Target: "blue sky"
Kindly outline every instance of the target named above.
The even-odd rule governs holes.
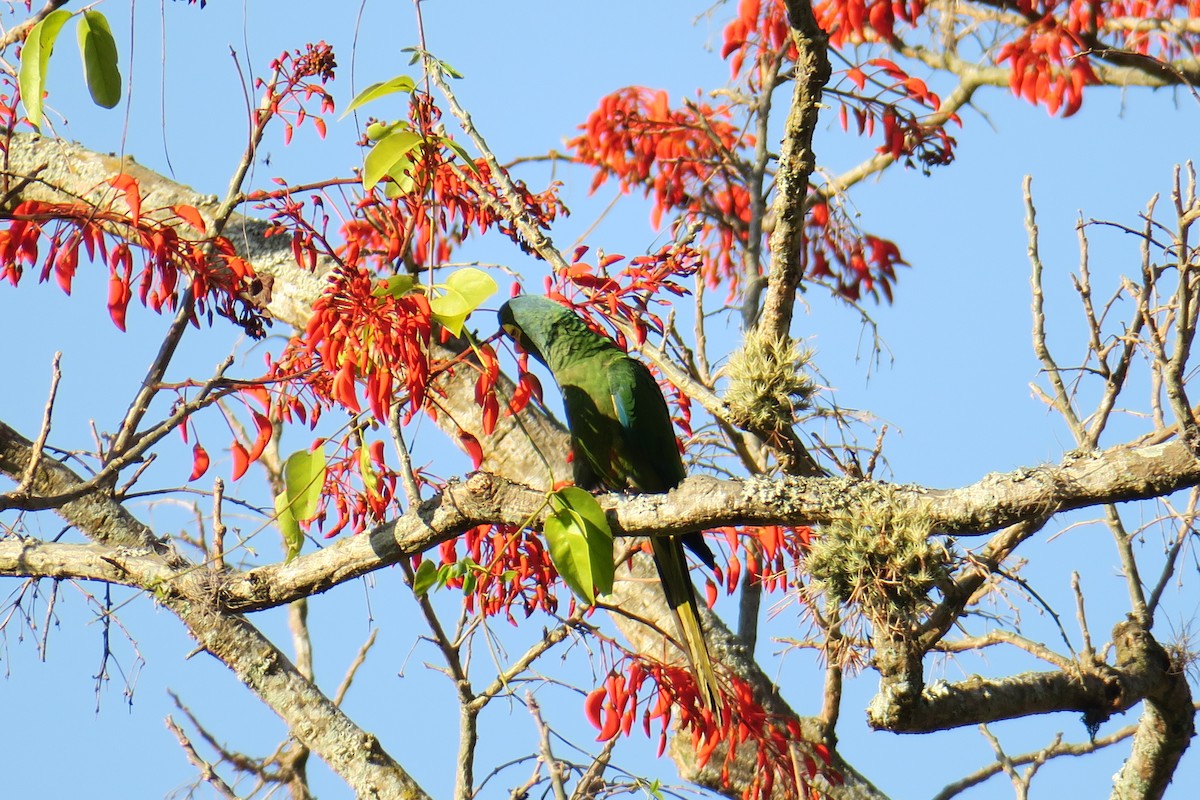
[[[1054,461],[1073,446],[1065,429],[1029,393],[1039,368],[1030,346],[1029,279],[1020,185],[1024,174],[1033,175],[1052,314],[1052,340],[1065,364],[1082,355],[1084,342],[1068,276],[1077,264],[1076,217],[1134,222],[1153,193],[1168,194],[1173,166],[1194,156],[1198,104],[1185,94],[1139,90],[1094,92],[1072,120],[1052,119],[1000,89],[983,89],[965,113],[956,163],[927,175],[899,169],[853,190],[864,227],[899,242],[912,267],[900,275],[895,306],[871,309],[888,350],[876,364],[855,314],[813,291],[794,331],[817,348],[817,365],[842,406],[869,410],[892,428],[887,451],[892,479],[946,487],[968,484],[988,472]],[[334,45],[340,66],[333,90],[341,108],[365,85],[410,70],[403,48],[418,43],[413,8],[406,3],[367,3],[358,22],[353,4],[296,2],[210,3],[206,9],[175,3],[103,3],[122,48],[122,73],[133,78],[131,98],[112,111],[96,110],[83,92],[72,35],[64,39],[51,65],[49,104],[69,120],[56,131],[100,151],[121,151],[202,191],[221,195],[245,142],[245,110],[231,49],[260,72],[275,54],[322,38]],[[102,633],[79,589],[62,586],[43,664],[32,633],[10,625],[0,648],[0,698],[14,733],[0,753],[7,793],[16,796],[158,797],[195,777],[161,720],[172,709],[166,688],[174,689],[230,747],[267,752],[283,733],[282,726],[208,655],[184,660],[192,645],[175,619],[139,596],[119,613],[144,659],[130,706],[118,677],[100,691],[100,713],[93,690]],[[423,4],[429,49],[466,75],[454,87],[501,160],[560,147],[605,93],[632,83],[667,89],[675,100],[726,81],[729,67],[719,59],[720,31],[732,9],[719,6],[710,22],[706,4],[611,3],[603,13],[573,3],[427,3]],[[313,601],[318,677],[329,692],[372,627],[380,640],[346,705],[435,796],[449,792],[455,727],[451,686],[422,665],[437,655],[419,642],[399,574],[387,570]],[[52,352],[63,349],[65,374],[55,430],[56,444],[89,443],[88,419],[112,430],[155,347],[163,322],[141,310],[130,310],[130,334],[114,331],[103,306],[103,277],[81,275],[71,299],[49,286],[0,287],[0,338],[18,343],[9,373],[26,377],[3,396],[3,419],[31,436],[41,414]],[[848,759],[895,797],[921,797],[990,760],[989,748],[973,731],[911,737],[866,733],[861,710],[875,684],[869,674],[849,688],[841,746]],[[1083,572],[1095,636],[1102,637],[1121,616],[1123,591],[1107,532],[1091,525],[1039,546],[1025,576],[1069,618],[1071,569]],[[349,172],[359,161],[354,120],[332,122],[324,143],[302,128],[291,147],[271,133],[252,181],[262,187],[276,174],[296,183]],[[656,242],[647,204],[628,197],[588,241],[612,252],[637,253]],[[573,243],[614,195],[611,183],[589,198],[587,175],[559,168],[564,200],[575,213],[552,232],[561,247]],[[1070,786],[1080,796],[1100,796],[1124,755],[1119,751],[1087,761],[1047,766],[1040,793]],[[485,721],[486,764],[523,751],[535,733],[523,709],[491,713]],[[1137,242],[1116,232],[1096,230],[1091,248],[1097,291],[1137,265]],[[1011,753],[1044,745],[1058,729],[1077,742],[1085,735],[1077,718],[1061,716],[995,726]],[[787,656],[777,669],[799,711],[816,711],[820,676],[807,656]],[[203,376],[237,343],[232,333],[219,327],[187,337],[185,370]],[[874,144],[841,133],[831,115],[816,141],[821,162],[842,169],[871,153]],[[141,513],[165,533],[187,525],[189,509],[156,506]],[[1200,608],[1200,593],[1188,585],[1171,604],[1171,619],[1182,627]],[[324,799],[350,794],[324,767],[314,767],[314,787]],[[992,664],[948,665],[945,674],[1012,669],[1013,660],[991,656]],[[1033,638],[1053,639],[1053,628],[1030,607],[1023,621]],[[254,621],[286,643],[282,610],[254,616]],[[651,747],[636,737],[619,748],[636,765],[651,760]],[[766,629],[773,636],[794,632],[794,608],[788,607]],[[426,425],[419,446],[440,459],[445,446]],[[1002,778],[968,797],[1011,797]],[[119,644],[120,666],[129,672],[138,663],[129,645]],[[1192,753],[1176,781],[1200,780]],[[532,188],[544,185],[547,169],[523,172]],[[572,652],[564,668],[583,675],[583,654]],[[492,243],[492,260],[515,259],[512,249]],[[568,726],[584,744],[593,738],[585,724]],[[512,634],[519,640],[540,634],[540,622]]]

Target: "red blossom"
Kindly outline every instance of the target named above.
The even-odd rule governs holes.
[[[179,276],[189,278],[195,319],[216,314],[231,320],[256,337],[263,335],[264,317],[246,296],[258,290],[252,267],[238,255],[230,242],[223,237],[194,239],[184,236],[176,221],[200,216],[190,205],[143,210],[137,181],[123,174],[107,182],[119,190],[119,201],[108,191],[111,202],[106,205],[26,201],[0,215],[0,264],[4,264],[0,276],[17,286],[26,270],[40,265],[39,281],[45,282],[52,276],[65,293],[70,294],[82,247],[87,260],[107,264],[110,275],[107,307],[116,326],[125,331],[128,305],[135,295],[140,303],[157,312],[176,309],[181,297]]]
[[[723,708],[718,715],[705,706],[693,676],[685,667],[664,664],[636,654],[626,654],[623,665],[612,668],[603,683],[584,697],[584,715],[599,730],[598,742],[630,735],[636,722],[648,738],[657,730],[660,756],[676,717],[680,735],[688,735],[697,756],[697,767],[703,768],[723,746],[722,774],[728,779],[728,771],[747,746],[754,749],[756,769],[743,796],[747,800],[777,797],[810,797],[817,786],[813,782],[818,775],[835,786],[844,782],[828,748],[808,744],[797,720],[767,713],[747,682],[730,675],[723,688]],[[798,748],[804,759],[804,770],[797,770],[792,757]]]
[[[467,558],[478,569],[472,569],[473,583],[465,599],[467,610],[489,616],[503,613],[511,624],[518,624],[512,609],[518,606],[526,619],[538,610],[553,614],[559,605],[554,589],[558,577],[539,533],[510,526],[483,525],[472,529],[440,546],[439,554],[443,564],[455,564]],[[454,588],[463,588],[464,578],[451,578],[446,584]]]
[[[753,137],[731,124],[729,107],[694,103],[672,110],[666,93],[641,87],[627,87],[602,98],[599,106],[580,127],[585,133],[567,143],[581,162],[596,167],[592,191],[614,176],[624,192],[637,187],[653,199],[651,223],[657,230],[666,214],[680,213],[703,222],[699,237],[713,244],[714,259],[705,265],[705,278],[713,285],[724,279],[736,285],[738,269],[731,256],[745,240],[750,216],[749,195],[729,157],[730,152],[753,146]]]

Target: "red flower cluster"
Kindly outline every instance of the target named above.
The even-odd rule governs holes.
[[[253,269],[237,255],[231,243],[223,237],[191,239],[180,234],[184,221],[203,234],[206,226],[196,208],[180,204],[143,213],[137,180],[122,173],[109,181],[114,189],[107,205],[52,203],[28,200],[0,217],[8,223],[0,232],[0,278],[17,286],[26,269],[40,265],[39,282],[45,282],[53,275],[60,288],[69,295],[82,250],[87,260],[105,262],[110,270],[109,313],[116,327],[125,331],[128,304],[136,294],[140,303],[158,312],[175,309],[181,296],[180,274],[190,280],[194,304],[194,319],[215,313],[234,322],[256,337],[262,335],[264,322],[261,312],[242,297],[255,289]],[[116,208],[116,202],[124,202],[125,209]]]
[[[897,19],[904,21],[910,26],[914,26],[925,10],[924,0],[841,0],[823,0],[814,4],[813,10],[819,24],[829,35],[830,46],[839,48],[846,44],[853,45],[871,41],[890,41],[895,35],[895,24]]]
[[[877,300],[882,296],[888,303],[892,301],[897,266],[907,266],[895,242],[859,231],[837,206],[822,201],[814,205],[805,223],[803,259],[805,264],[805,274],[815,280],[828,282],[835,293],[852,301],[858,301],[865,292]]]
[[[310,118],[321,139],[326,135],[325,119],[308,111],[306,105],[314,97],[319,98],[320,113],[332,113],[334,109],[333,96],[322,87],[333,78],[336,64],[332,47],[322,41],[316,44],[308,44],[304,51],[285,52],[271,62],[270,67],[276,75],[270,82],[256,78],[255,87],[266,90],[265,106],[256,113],[266,116],[278,117],[284,124],[284,144],[290,143],[295,129]]]
[[[709,278],[714,284],[720,277],[737,278],[727,254],[734,250],[734,241],[744,241],[749,217],[749,196],[728,154],[753,144],[753,137],[730,124],[728,107],[693,103],[681,109],[671,109],[666,92],[628,86],[603,98],[598,108],[581,127],[584,133],[567,143],[579,161],[597,168],[591,191],[615,176],[624,192],[639,186],[653,201],[651,223],[657,230],[665,213],[679,211],[706,221],[700,235],[708,239],[716,230],[723,246],[717,248],[726,257]]]
[[[918,160],[924,168],[949,164],[953,160],[956,141],[945,131],[944,124],[950,122],[961,125],[958,114],[951,115],[939,124],[930,124],[923,118],[926,111],[935,112],[941,109],[941,99],[919,78],[913,77],[889,59],[877,58],[845,70],[844,77],[855,87],[852,93],[833,87],[829,94],[841,97],[839,121],[843,130],[849,130],[849,115],[852,108],[859,134],[874,135],[878,122],[883,131],[884,141],[876,152],[885,153],[913,168]]]
[[[526,619],[539,609],[553,614],[559,603],[553,589],[558,576],[539,534],[509,526],[494,526],[486,525],[471,529],[439,546],[442,564],[457,564],[465,557],[471,561],[464,577],[451,578],[446,585],[464,590],[466,610],[473,612],[478,604],[479,613],[489,617],[503,612],[510,623],[517,624],[512,612],[513,606],[519,603]],[[460,547],[466,554],[460,556]]]
[[[737,16],[724,28],[721,58],[730,60],[732,77],[739,75],[747,59],[758,68],[747,75],[750,88],[756,90],[760,88],[763,80],[762,70],[767,61],[779,54],[789,60],[795,60],[797,53],[796,48],[790,37],[790,28],[783,0],[741,0],[738,5]]]
[[[360,413],[357,382],[362,379],[368,405],[375,418],[387,422],[398,386],[402,386],[408,395],[398,400],[406,407],[406,418],[411,418],[424,404],[430,373],[428,344],[432,331],[432,318],[427,296],[419,291],[396,297],[376,292],[381,284],[365,269],[346,266],[332,274],[329,286],[313,306],[313,313],[303,334],[293,338],[273,370],[275,377],[295,376],[324,402],[335,402],[354,413]]]
[[[697,766],[702,768],[721,748],[724,754],[722,776],[727,781],[739,749],[753,746],[758,770],[743,794],[744,800],[779,797],[818,797],[818,787],[811,782],[820,774],[829,784],[840,785],[844,779],[833,765],[831,753],[824,745],[807,743],[797,720],[768,714],[745,681],[732,677],[724,697],[724,707],[719,717],[704,705],[692,674],[685,668],[669,665],[631,654],[626,656],[627,674],[613,669],[603,684],[588,694],[584,703],[585,716],[600,732],[596,740],[604,742],[619,734],[629,736],[639,715],[643,732],[649,738],[653,725],[658,727],[660,756],[664,751],[673,716],[678,715],[679,735],[690,735],[697,755]],[[801,749],[805,770],[798,770],[793,760],[793,750]]]
[[[1090,57],[1084,52],[1088,49],[1077,30],[1078,22],[1065,24],[1050,14],[1027,26],[1017,39],[1002,46],[997,53],[995,60],[999,65],[1009,61],[1011,70],[1009,83],[1013,93],[1031,103],[1044,105],[1052,116],[1061,110],[1064,117],[1074,115],[1082,105],[1084,87],[1098,82],[1090,64]]]
[[[604,322],[617,321],[632,328],[636,344],[643,344],[649,331],[664,333],[663,319],[650,310],[651,305],[670,307],[670,301],[657,296],[663,291],[678,297],[688,292],[676,279],[690,277],[702,268],[702,255],[689,247],[663,246],[656,254],[635,257],[613,277],[609,273],[609,267],[624,261],[626,256],[615,254],[602,255],[596,265],[581,260],[590,248],[582,246],[575,250],[571,264],[567,270],[556,273],[553,281],[547,280],[546,291],[548,296],[570,306],[584,317],[596,330],[606,330]],[[613,329],[612,335],[623,349],[629,348],[621,329]]]
[[[328,459],[320,509],[311,524],[323,532],[324,538],[331,538],[347,528],[355,533],[360,533],[386,519],[388,510],[395,498],[397,474],[386,465],[384,454],[384,441],[378,440],[366,446],[354,436],[338,445]],[[337,517],[332,526],[325,528],[330,512],[336,512]]]
[[[814,531],[808,526],[794,527],[771,525],[757,527],[731,526],[715,529],[710,533],[723,535],[730,550],[727,566],[723,571],[719,566],[715,571],[717,582],[724,583],[727,594],[733,594],[739,587],[743,558],[746,569],[754,582],[759,583],[769,592],[786,590],[793,588],[788,576],[797,571],[799,562],[810,546]],[[715,604],[717,586],[710,583],[708,600],[710,608]]]

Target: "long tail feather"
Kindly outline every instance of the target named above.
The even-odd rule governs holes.
[[[681,537],[651,537],[652,550],[666,599],[674,614],[685,653],[705,704],[715,713],[720,709],[720,690],[701,625],[694,588],[688,573]]]

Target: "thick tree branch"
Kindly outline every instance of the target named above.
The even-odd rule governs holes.
[[[786,4],[794,42],[798,51],[794,69],[794,85],[792,103],[787,117],[775,180],[777,192],[772,207],[776,223],[769,240],[771,260],[766,296],[758,325],[770,336],[781,338],[789,336],[796,291],[804,269],[800,261],[803,224],[810,178],[816,167],[812,141],[818,118],[822,91],[830,76],[826,36],[817,23],[809,0],[789,0]]]
[[[1061,464],[988,475],[977,483],[949,491],[833,478],[802,478],[721,480],[695,475],[667,495],[604,496],[600,499],[615,533],[634,537],[741,524],[815,525],[851,514],[864,503],[873,502],[887,486],[896,502],[921,505],[935,533],[961,536],[987,533],[1024,520],[1044,518],[1048,514],[1100,504],[1152,498],[1200,484],[1200,465],[1180,440],[1161,444],[1117,447],[1088,454],[1072,453]],[[469,480],[451,486],[392,522],[284,564],[274,564],[231,575],[222,591],[229,608],[248,610],[271,607],[318,592],[427,549],[477,524],[494,523],[520,524],[543,514],[543,493],[487,473],[475,473]],[[0,471],[18,477],[28,461],[28,441],[0,426]],[[110,543],[147,547],[133,532],[146,529],[130,517],[117,527],[108,518],[120,505],[91,499],[104,513]],[[70,475],[74,474],[52,461],[39,472]]]

